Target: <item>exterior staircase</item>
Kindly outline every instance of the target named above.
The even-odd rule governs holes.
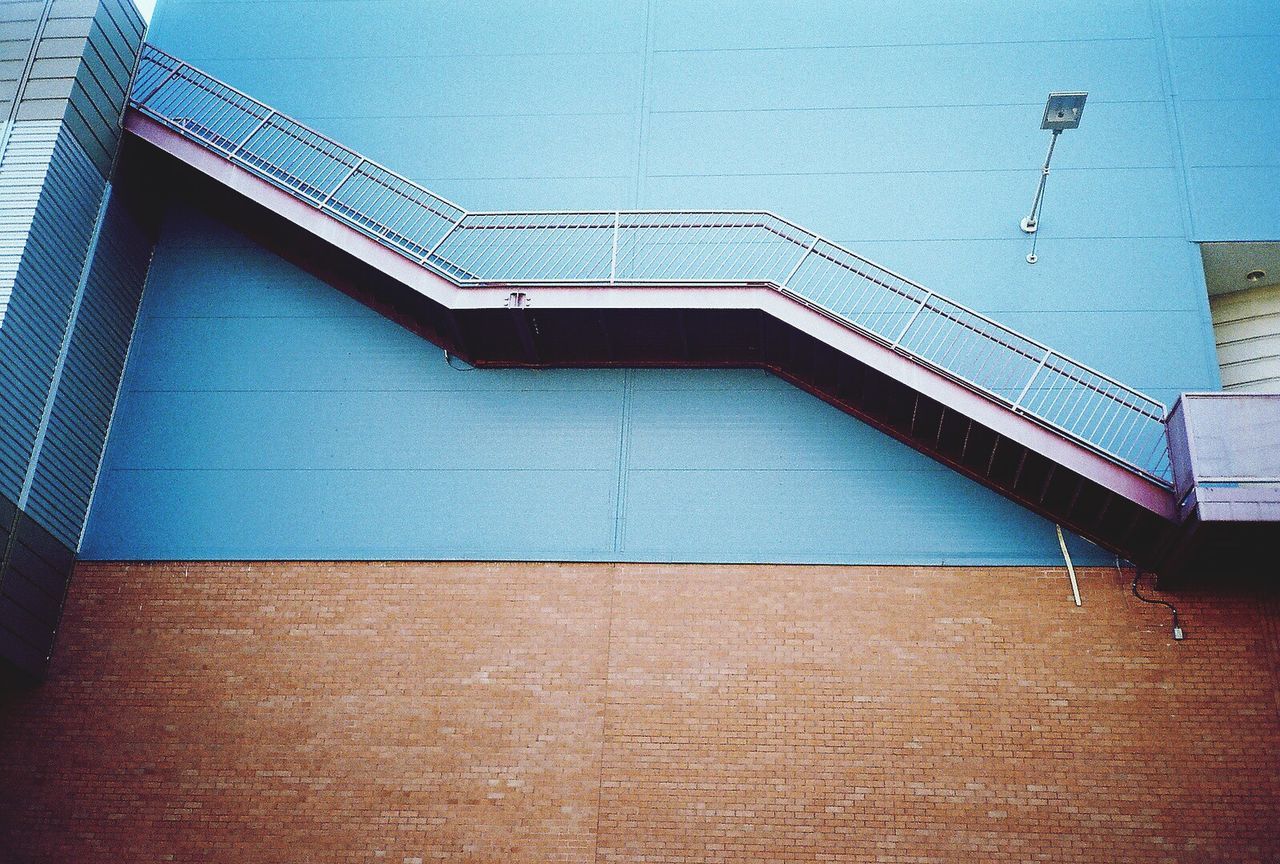
[[[1185,555],[1164,404],[768,211],[476,212],[472,213],[152,46],[144,47],[125,122],[135,150],[179,164],[294,234],[378,274],[401,293],[390,305],[419,332],[476,366],[576,367],[653,365],[763,367],[1141,567],[1170,572]]]

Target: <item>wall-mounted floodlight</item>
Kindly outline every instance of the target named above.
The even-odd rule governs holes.
[[[1088,93],[1080,92],[1061,92],[1049,94],[1041,126],[1042,129],[1059,132],[1065,129],[1078,128]]]
[[[1058,136],[1064,129],[1073,129],[1079,126],[1087,96],[1086,92],[1055,92],[1049,94],[1040,128],[1052,131],[1051,140],[1030,214],[1022,219],[1020,226],[1024,232],[1033,235],[1037,232],[1039,216],[1043,201],[1046,184],[1050,169],[1050,164]],[[1031,251],[1027,256],[1028,264],[1034,264],[1037,259],[1035,251],[1035,239]]]

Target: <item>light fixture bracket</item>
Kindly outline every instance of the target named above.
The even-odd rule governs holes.
[[[1034,236],[1031,251],[1026,257],[1027,263],[1033,264],[1037,262],[1036,245],[1039,217],[1051,161],[1058,136],[1066,129],[1074,129],[1079,126],[1087,96],[1086,92],[1051,92],[1048,97],[1042,120],[1041,129],[1052,131],[1050,143],[1030,213],[1019,222],[1022,232]]]

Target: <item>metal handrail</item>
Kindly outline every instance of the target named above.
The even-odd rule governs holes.
[[[131,92],[130,107],[193,140],[460,287],[562,285],[596,287],[671,285],[761,285],[777,290],[902,354],[1162,485],[1172,486],[1163,403],[767,210],[469,211],[149,44],[143,48]]]

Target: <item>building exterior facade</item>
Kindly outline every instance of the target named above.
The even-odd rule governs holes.
[[[22,861],[81,857],[353,860],[1066,860],[1272,860],[1279,851],[1274,583],[1236,582],[1224,571],[1173,596],[1189,638],[1172,641],[1166,610],[1139,603],[1139,574],[1113,554],[765,370],[736,368],[490,368],[464,363],[314,260],[311,247],[184,173],[120,130],[143,25],[127,2],[5,4],[12,99],[0,165],[10,285],[0,284],[0,374],[6,661],[30,675],[44,670],[74,557],[79,559],[45,685],[13,694],[2,710],[0,836]],[[771,210],[1171,406],[1185,392],[1270,387],[1279,217],[1280,15],[1267,3],[966,4],[730,3],[476,3],[160,0],[146,41],[470,211]],[[1089,91],[1084,122],[1058,140],[1036,243],[1020,230],[1050,136],[1038,126],[1046,92]],[[229,143],[234,155],[268,122]]]
[[[1151,9],[1140,3],[1075,43],[1043,44],[1067,25],[999,5],[979,13],[956,8],[931,37],[888,10],[831,45],[815,35],[848,13],[769,7],[741,34],[722,32],[683,6],[604,9],[595,4],[531,11],[485,6],[478,19],[417,4],[371,8],[354,22],[324,5],[209,8],[182,4],[160,9],[150,37],[161,47],[468,209],[768,208],[1171,404],[1178,392],[1218,388],[1218,372],[1184,172]],[[166,222],[134,357],[85,550],[87,558],[440,558],[888,563],[1055,563],[1061,556],[1052,526],[771,376],[754,372],[568,371],[457,373],[436,349],[337,294],[320,301],[296,267],[272,280],[287,291],[255,291],[264,270],[250,267],[234,227],[209,227],[198,211],[177,204]],[[1037,124],[1045,91],[1092,87],[1087,120],[1061,143],[1034,268],[1024,262],[1029,242],[1016,225],[1029,204],[1048,135]],[[962,29],[1004,28],[998,51],[981,44],[861,49],[866,43],[949,42]],[[964,68],[980,79],[951,78],[940,70]],[[918,57],[928,55],[939,72],[922,75]],[[365,314],[365,328],[333,323]]]

